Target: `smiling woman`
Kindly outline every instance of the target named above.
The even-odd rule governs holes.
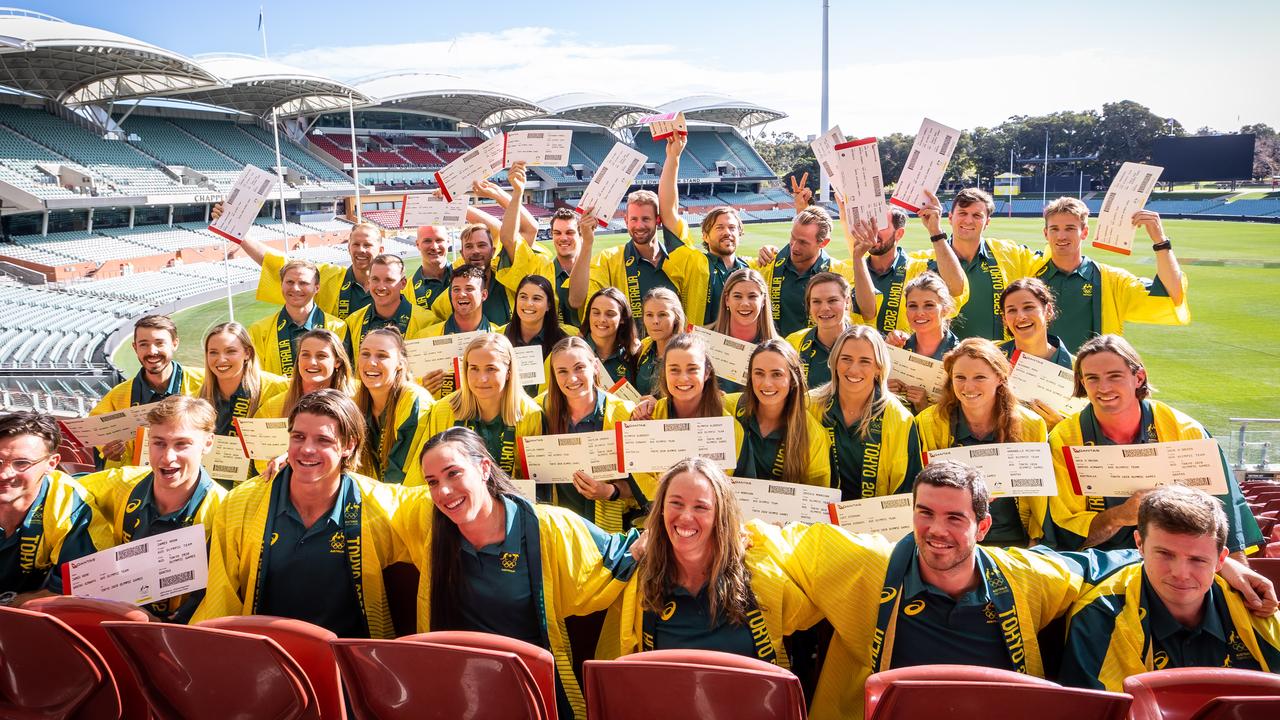
[[[742,477],[789,482],[829,487],[832,482],[828,435],[817,420],[806,411],[807,401],[806,390],[796,351],[784,341],[774,338],[762,342],[751,355],[747,391],[726,396],[726,408],[730,408],[743,437],[734,474]]]
[[[362,472],[388,483],[416,484],[417,467],[413,460],[427,438],[428,418],[434,400],[429,392],[413,382],[403,338],[395,327],[372,330],[363,341],[356,363],[359,386],[355,402],[363,415],[367,432],[359,451],[360,467]]]

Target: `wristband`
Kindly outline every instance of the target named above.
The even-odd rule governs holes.
[[[611,501],[616,501],[620,496],[620,490],[618,486],[614,483],[609,483],[611,490],[610,497],[606,500]]]
[[[1167,250],[1171,250],[1172,246],[1170,240],[1166,237],[1162,242],[1156,243],[1151,246],[1153,251]]]
[[[946,240],[949,236],[945,233],[940,233],[935,235],[931,235],[929,239],[931,243]]]

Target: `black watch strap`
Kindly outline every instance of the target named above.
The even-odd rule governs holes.
[[[948,237],[947,233],[938,233],[940,234],[933,235],[929,238],[931,243],[946,240]]]
[[[1166,237],[1162,242],[1156,243],[1152,245],[1153,251],[1167,250],[1171,250],[1172,246],[1170,239]]]

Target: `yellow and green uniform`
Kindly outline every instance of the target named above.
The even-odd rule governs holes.
[[[229,398],[216,400],[212,403],[217,414],[215,434],[232,436],[237,434],[233,421],[236,418],[244,418],[253,417],[256,412],[255,402],[242,383]],[[259,372],[259,385],[256,404],[260,407],[264,401],[287,391],[290,383],[289,379],[268,372]],[[218,382],[214,378],[211,382]]]
[[[1187,275],[1181,275],[1182,303],[1175,305],[1160,278],[1151,279],[1139,278],[1125,270],[1094,261],[1086,256],[1077,268],[1068,273],[1057,268],[1049,257],[1045,256],[1037,261],[1028,273],[1043,280],[1053,292],[1059,313],[1050,324],[1049,331],[1061,337],[1069,349],[1076,350],[1089,338],[1102,334],[1123,335],[1126,322],[1168,325],[1188,325],[1191,321],[1187,292]]]
[[[640,349],[636,357],[633,385],[642,395],[649,395],[656,396],[658,392],[658,378],[661,371],[661,358],[655,341],[650,336],[641,340]]]
[[[317,306],[313,306],[306,320],[300,324],[295,322],[284,308],[274,315],[269,315],[252,324],[248,329],[261,369],[266,372],[288,377],[292,376],[297,361],[300,338],[306,332],[317,329],[326,329],[332,331],[341,339],[346,339],[347,327],[345,322],[324,312]]]
[[[517,287],[527,275],[539,275],[547,279],[555,290],[558,316],[560,323],[577,328],[581,325],[581,318],[586,314],[572,308],[569,303],[569,282],[572,265],[567,269],[563,266],[554,252],[539,245],[530,246],[527,242],[520,241],[516,243],[516,257],[510,265],[497,271],[498,276],[504,285]]]
[[[835,634],[828,651],[809,716],[817,720],[863,718],[863,686],[869,673],[915,664],[956,663],[1004,668],[1039,677],[1044,674],[1037,634],[1056,618],[1065,614],[1087,583],[1110,574],[1117,566],[1136,561],[1137,552],[1083,553],[1072,556],[1019,549],[974,548],[980,585],[956,601],[923,581],[919,574],[915,536],[908,535],[894,545],[879,535],[855,535],[826,523],[806,526],[792,524],[783,529],[762,526],[759,531],[782,537],[778,558],[787,573],[834,627]],[[949,611],[956,615],[952,621],[945,618]]]
[[[423,331],[421,337],[437,337],[465,332],[458,327],[456,320],[451,313],[446,320],[429,326]],[[442,399],[457,389],[457,378],[454,372],[445,371],[441,388],[434,394],[437,400]],[[476,330],[484,332],[498,332],[500,327],[492,323],[487,319],[482,317]],[[459,372],[465,372],[464,366]]]
[[[834,272],[852,282],[852,269],[847,261],[833,259],[823,248],[811,267],[803,273],[799,272],[791,261],[790,244],[780,250],[772,263],[759,268],[768,290],[772,308],[774,327],[778,334],[785,337],[809,325],[808,309],[804,300],[806,287],[813,276],[821,272]]]
[[[905,307],[906,300],[904,292],[905,285],[919,275],[928,270],[933,269],[929,260],[916,255],[908,256],[900,247],[895,249],[894,262],[885,273],[879,273],[868,264],[868,270],[871,277],[876,300],[876,321],[867,323],[886,334],[895,330],[910,332],[911,328],[906,316]],[[962,294],[953,298],[957,308],[963,308],[969,299],[968,281],[966,277],[966,288]]]
[[[1034,534],[1031,530],[1034,508],[1042,508],[1046,501],[1044,497],[1002,497],[993,499],[990,504],[992,524],[983,544],[1000,547],[1011,546],[1026,546]],[[942,415],[937,405],[932,405],[915,417],[919,430],[921,449],[926,453],[936,450],[996,443],[994,437],[978,437],[972,431],[962,411],[957,409],[949,418]],[[1047,432],[1044,420],[1037,414],[1017,404],[1014,408],[1020,421],[1021,437],[1010,442],[1030,442],[1043,443],[1047,441]]]
[[[968,261],[958,257],[968,288],[968,299],[960,308],[953,328],[959,338],[980,337],[996,341],[1006,338],[1003,322],[1003,312],[999,305],[1000,296],[1007,285],[1017,279],[1028,276],[1036,255],[1031,249],[1008,241],[983,237],[973,258]],[[938,269],[932,249],[911,254],[912,258],[925,258],[928,262],[928,269],[936,273]]]
[[[786,636],[808,628],[822,618],[817,608],[789,578],[775,559],[779,551],[767,548],[774,538],[759,531],[760,520],[753,520],[745,524],[750,540],[743,559],[750,572],[750,589],[755,602],[744,625],[735,625],[722,616],[711,622],[706,587],[695,595],[676,585],[660,611],[643,608],[641,600],[638,574],[632,578],[619,598],[610,609],[598,647],[597,659],[611,659],[636,652],[667,649],[694,649],[727,652],[751,657],[785,667],[791,666],[783,642]]]
[[[1047,335],[1048,345],[1053,349],[1053,354],[1049,361],[1068,370],[1073,370],[1074,357],[1060,338],[1054,335]],[[1015,362],[1015,354],[1019,353],[1014,340],[1008,340],[999,344],[1000,349],[1012,363]]]
[[[211,478],[203,468],[189,498],[183,506],[170,513],[161,513],[154,497],[154,474],[150,467],[127,466],[84,476],[79,480],[91,496],[91,503],[99,515],[111,526],[114,546],[203,523],[207,543],[212,532],[216,512],[227,492]],[[204,589],[151,604],[146,607],[151,613],[167,621],[181,623],[187,622],[204,596]]]
[[[0,593],[25,593],[45,589],[58,594],[63,592],[62,564],[113,546],[109,522],[93,510],[88,492],[69,475],[55,470],[42,477],[34,500],[17,528],[0,528]]]
[[[1064,457],[1064,447],[1088,445],[1116,445],[1101,431],[1091,406],[1061,421],[1048,436],[1055,472],[1058,492],[1043,504],[1033,506],[1031,533],[1042,532],[1039,542],[1059,550],[1077,550],[1088,536],[1090,527],[1096,514],[1121,504],[1128,499],[1076,495]],[[1142,413],[1138,436],[1132,444],[1207,439],[1211,437],[1201,424],[1186,415],[1158,401],[1146,399],[1141,401]],[[1245,551],[1262,542],[1262,535],[1224,455],[1219,447],[1221,461],[1228,488],[1228,494],[1218,496],[1228,519],[1227,547],[1233,552]],[[1133,530],[1131,526],[1122,529],[1096,546],[1103,549],[1134,547]]]
[[[737,455],[737,465],[733,474],[742,477],[782,482],[785,463],[787,430],[785,424],[767,435],[762,434],[756,416],[747,416],[747,408],[740,392],[725,396],[726,411],[731,413],[737,427],[734,435],[742,438]],[[804,484],[830,488],[833,479],[830,463],[830,445],[827,433],[819,421],[806,411],[803,416],[807,424],[808,447],[795,449],[807,453],[806,470]],[[808,402],[802,394],[801,401]]]
[[[680,298],[688,323],[695,325],[707,325],[714,321],[721,304],[724,285],[729,275],[740,269],[749,268],[756,269],[757,263],[746,261],[735,255],[730,264],[726,265],[722,258],[705,249],[688,246],[692,252],[675,254],[667,263],[680,266],[670,272],[682,279]]]
[[[823,344],[818,336],[818,331],[816,327],[806,327],[787,336],[786,340],[798,353],[808,388],[813,389],[830,382],[831,378],[829,360],[831,348]]]
[[[625,347],[620,342],[615,342],[613,350],[608,356],[601,355],[590,333],[584,333],[582,337],[603,365],[611,380],[615,381],[625,379],[629,381],[635,377],[635,357],[629,357]]]
[[[607,532],[622,532],[627,525],[631,515],[636,515],[641,508],[638,502],[639,490],[634,481],[626,478],[635,497],[612,500],[587,500],[571,484],[563,483],[543,485],[537,488],[539,502],[547,502],[572,510]],[[597,388],[595,409],[580,421],[569,424],[566,433],[594,432],[613,429],[619,422],[628,420],[635,407],[631,404]],[[536,400],[541,409],[541,434],[549,434],[545,395],[540,395]],[[527,468],[522,468],[522,476],[528,477]]]
[[[424,337],[428,328],[436,322],[434,314],[413,304],[400,295],[400,302],[390,318],[379,316],[373,303],[354,312],[346,320],[347,329],[345,342],[353,365],[358,358],[362,340],[370,332],[376,329],[395,326],[406,340]]]
[[[638,487],[642,497],[641,503],[646,509],[655,497],[658,481],[662,473],[633,473],[634,488]],[[674,408],[670,403],[669,398],[657,398],[651,417],[654,420],[680,419],[673,412]],[[735,459],[741,451],[744,441],[741,423],[734,422]],[[726,404],[720,416],[733,416],[735,408],[728,405],[728,397],[726,396]],[[680,458],[672,458],[673,465]],[[729,475],[733,475],[733,471],[728,471]]]
[[[508,537],[498,544],[498,553],[484,553],[489,548],[480,548],[473,562],[463,562],[464,569],[485,565],[486,578],[468,573],[466,587],[459,588],[459,597],[477,600],[470,608],[453,608],[456,617],[455,627],[433,627],[431,551],[433,511],[429,493],[407,493],[395,518],[396,528],[420,573],[417,616],[419,633],[447,629],[488,631],[517,629],[522,635],[537,633],[534,643],[552,652],[555,661],[560,718],[586,717],[581,689],[575,677],[564,618],[602,611],[614,602],[635,568],[628,548],[639,534],[609,535],[568,509],[534,504],[519,496],[502,496],[507,509]],[[506,583],[509,589],[500,593],[498,583]],[[499,565],[497,574],[489,567],[496,561]]]
[[[1187,628],[1174,618],[1153,588],[1142,564],[1135,564],[1119,571],[1082,596],[1072,607],[1060,677],[1062,684],[1121,693],[1125,678],[1139,673],[1183,667],[1217,667],[1272,672],[1280,672],[1280,617],[1273,615],[1261,619],[1247,610],[1241,597],[1217,575],[1205,596],[1204,618],[1197,628]]]
[[[191,623],[222,616],[273,613],[344,630],[359,629],[362,636],[390,639],[394,634],[381,573],[387,565],[409,559],[403,544],[392,528],[391,519],[402,495],[400,489],[357,475],[343,474],[333,510],[323,516],[310,528],[298,529],[297,512],[288,499],[288,483],[293,470],[287,466],[268,483],[256,478],[240,485],[227,495],[216,512],[209,557],[209,580],[206,594]]]
[[[419,458],[423,446],[434,433],[429,432],[429,418],[436,403],[429,392],[417,385],[408,384],[401,386],[401,391],[394,408],[385,408],[380,417],[373,417],[367,410],[364,417],[366,428],[366,442],[378,459],[378,467],[360,467],[361,473],[385,483],[413,485],[421,484],[421,470]],[[388,444],[389,450],[384,458],[382,451],[384,432],[395,433]]]
[[[409,277],[402,294],[409,302],[430,313],[434,316],[433,305],[442,296],[447,304],[453,270],[452,266],[445,264],[440,278],[429,278],[423,271],[420,265]],[[439,317],[432,322],[440,322]]]
[[[504,424],[501,414],[486,422],[478,418],[462,420],[456,419],[450,394],[435,403],[428,418],[426,435],[428,439],[450,427],[459,426],[468,427],[481,436],[490,454],[504,471],[516,478],[519,473],[516,438],[542,434],[541,408],[530,398],[525,396],[520,399],[520,417],[514,427]],[[406,481],[405,485],[420,485],[423,481],[420,472]]]
[[[163,391],[156,391],[145,381],[145,371],[140,369],[134,377],[115,386],[90,410],[89,415],[102,415],[120,411],[134,406],[154,403],[172,395],[199,396],[205,376],[203,368],[188,369],[173,360],[171,377]],[[125,450],[121,460],[110,460],[100,456],[100,448],[95,449],[95,457],[101,470],[125,466],[133,455],[134,440],[130,440],[125,443]]]
[[[920,440],[914,417],[895,396],[890,395],[881,414],[872,420],[865,438],[858,433],[858,420],[852,425],[845,424],[838,394],[834,394],[828,402],[821,404],[814,402],[811,393],[807,411],[819,422],[831,448],[830,465],[833,486],[841,489],[841,500],[860,499],[910,492],[921,466]]]
[[[531,250],[528,254],[520,253],[518,248],[514,261],[500,246],[490,261],[488,269],[487,293],[482,306],[482,313],[485,319],[495,325],[504,325],[510,321],[515,305],[515,294],[521,280],[529,274],[537,274],[541,256],[540,250]],[[453,311],[447,286],[444,292],[438,294],[432,302],[430,309],[439,321],[449,320]],[[454,264],[455,270],[467,264],[461,256]],[[527,245],[521,241],[517,245]]]
[[[353,270],[348,266],[317,262],[319,280],[315,303],[326,313],[344,321],[353,312],[372,303],[372,298],[368,290],[357,281]],[[277,252],[267,252],[262,260],[256,296],[257,300],[275,305],[285,305],[281,284],[280,272],[286,262],[285,256]]]
[[[943,339],[939,344],[934,353],[928,356],[935,360],[942,360],[944,356],[959,344],[960,338],[949,329],[944,331]],[[911,352],[921,354],[917,348],[918,340],[916,335],[912,334],[906,341],[903,348]]]
[[[699,253],[687,245],[682,236],[663,227],[651,241],[658,252],[658,261],[656,265],[643,259],[630,238],[621,246],[608,248],[596,254],[591,263],[588,293],[581,311],[584,322],[588,316],[586,304],[595,293],[604,287],[612,286],[620,290],[627,300],[636,327],[643,332],[642,299],[654,287],[666,287],[676,293],[677,297],[684,297],[685,278],[681,274],[689,263],[689,258]]]

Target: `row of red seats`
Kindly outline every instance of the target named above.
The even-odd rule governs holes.
[[[557,716],[552,655],[546,650],[501,636],[461,632],[426,633],[395,640],[348,640],[304,622],[263,616],[221,618],[192,627],[150,623],[142,611],[116,603],[65,597],[32,600],[24,609],[0,608],[0,715],[6,718],[203,720],[250,716],[286,720],[345,720],[348,706],[357,720],[397,720],[422,717],[554,720]],[[944,720],[989,716],[993,707],[1006,717],[1036,717],[1040,720],[1273,720],[1280,715],[1280,677],[1264,673],[1218,668],[1164,670],[1126,679],[1124,693],[1070,689],[1049,681],[1002,670],[964,666],[920,666],[878,673],[867,679],[865,706],[867,720],[927,717]],[[588,719],[648,720],[652,717],[751,720],[803,720],[807,713],[799,680],[788,671],[752,658],[707,651],[668,650],[636,654],[616,661],[587,661],[583,667]]]
[[[1269,481],[1246,481],[1241,484],[1241,489],[1264,537],[1264,548],[1257,556],[1267,558],[1280,558],[1280,483]]]

